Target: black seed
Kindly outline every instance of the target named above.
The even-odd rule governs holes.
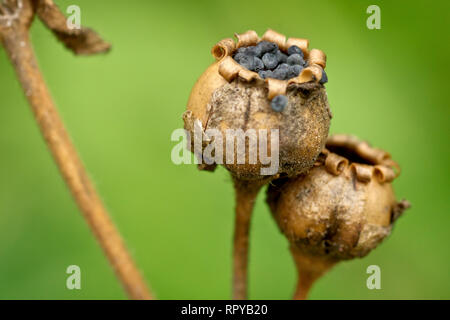
[[[282,64],[280,64],[274,71],[274,77],[281,80],[285,80],[289,78],[288,75],[289,69],[289,65],[284,63]]]
[[[243,59],[241,58],[247,54],[240,52],[239,52],[237,53],[233,56],[234,60],[237,60],[235,61],[240,62],[241,59]]]
[[[262,60],[267,69],[274,69],[278,64],[278,60],[276,55],[272,53],[267,53],[263,55]]]
[[[279,51],[279,48],[277,44],[275,43],[273,43],[273,49],[269,52],[275,54]]]
[[[294,45],[294,46],[289,47],[287,51],[288,55],[298,54],[301,55],[302,59],[304,56],[302,50],[298,47]]]
[[[255,57],[254,60],[254,71],[258,72],[259,71],[260,71],[264,69],[264,64],[262,60],[257,57]]]
[[[287,61],[288,56],[280,51],[279,49],[277,52],[277,56],[279,63],[286,63]]]
[[[273,77],[280,80],[285,80],[287,76],[287,70],[285,69],[275,69],[273,73]]]
[[[303,65],[304,63],[304,61],[302,57],[298,54],[292,54],[294,55],[290,55],[287,59],[287,63],[291,65]]]
[[[243,55],[239,62],[241,65],[249,70],[253,71],[254,69],[255,64],[254,62],[255,58],[252,56],[247,55]]]
[[[261,48],[256,46],[249,46],[248,48],[247,46],[246,54],[249,55],[256,57],[260,57],[261,55]]]
[[[259,76],[263,79],[267,79],[266,78],[267,71],[263,70],[258,72]]]
[[[303,68],[299,65],[293,65],[289,67],[289,69],[288,74],[289,78],[297,77],[299,75]]]
[[[238,48],[236,52],[239,53],[246,54],[247,47],[242,47]]]
[[[266,53],[275,51],[279,48],[278,47],[275,43],[266,41],[262,41],[257,44],[257,47],[259,47],[261,51],[261,55],[263,55]]]
[[[273,71],[269,70],[267,70],[265,74],[266,78],[274,78],[273,73]]]
[[[326,73],[322,68],[322,77],[320,81],[318,81],[322,84],[324,84],[328,82],[328,78]]]
[[[288,103],[288,98],[284,95],[277,95],[276,98],[275,96],[271,102],[271,107],[273,111],[279,112],[283,111],[286,106]]]

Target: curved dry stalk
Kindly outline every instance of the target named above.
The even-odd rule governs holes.
[[[29,28],[37,6],[42,1],[23,0],[11,1],[0,3],[0,16],[4,19],[0,19],[0,38],[13,66],[42,133],[58,167],[78,206],[84,217],[100,244],[115,272],[130,298],[135,299],[152,299],[151,295],[123,242],[122,238],[111,220],[81,162],[57,111],[40,71],[29,38]],[[17,9],[18,17],[10,14],[10,10]],[[47,5],[52,1],[44,0]]]

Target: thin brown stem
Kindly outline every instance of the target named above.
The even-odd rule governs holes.
[[[248,266],[249,242],[249,238],[251,219],[254,204],[259,191],[264,184],[262,181],[242,181],[234,178],[235,194],[236,201],[235,214],[234,245],[233,250],[233,289],[232,293],[233,299],[239,300],[243,300],[247,299]]]
[[[310,290],[315,280],[316,279],[313,279],[307,275],[299,276],[295,292],[293,298],[293,300],[306,300],[308,296]]]
[[[305,254],[298,249],[293,243],[290,248],[295,263],[297,268],[298,280],[295,292],[293,298],[295,300],[306,300],[308,296],[310,290],[316,281],[325,273],[335,265],[335,261],[330,260],[323,258]]]
[[[81,162],[65,128],[61,120],[39,69],[29,38],[28,28],[31,23],[33,13],[31,1],[24,1],[23,13],[20,20],[4,27],[0,26],[0,38],[16,72],[17,76],[26,96],[42,134],[70,191],[85,219],[104,251],[117,276],[131,299],[151,299],[152,297],[124,244],[118,231],[111,220]]]

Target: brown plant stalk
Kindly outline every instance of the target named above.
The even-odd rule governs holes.
[[[290,250],[294,259],[297,269],[297,276],[298,274],[297,285],[293,296],[293,300],[306,300],[312,287],[316,281],[332,268],[335,264],[335,262],[331,260],[319,259],[309,256],[302,254],[295,245],[291,245]]]
[[[235,215],[233,253],[233,277],[232,298],[236,300],[246,300],[248,297],[248,292],[247,288],[248,284],[248,266],[249,244],[249,237],[252,213],[255,201],[261,187],[266,183],[265,180],[261,181],[245,181],[234,178],[235,198]]]
[[[152,296],[139,272],[118,231],[111,220],[81,162],[58,113],[38,66],[29,37],[29,28],[36,13],[65,45],[76,53],[89,54],[106,51],[110,46],[102,41],[92,30],[83,28],[79,30],[72,31],[67,29],[64,16],[50,0],[21,0],[11,1],[7,0],[0,3],[0,39],[13,66],[24,92],[33,112],[37,123],[58,167],[63,178],[85,219],[101,246],[122,285],[131,299],[152,299]]]

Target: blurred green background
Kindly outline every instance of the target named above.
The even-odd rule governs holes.
[[[71,3],[81,6],[82,24],[94,28],[114,45],[110,54],[87,58],[75,57],[61,46],[39,20],[33,24],[32,36],[39,62],[63,118],[98,189],[146,278],[160,299],[226,299],[230,297],[233,196],[231,180],[222,167],[214,173],[199,172],[194,165],[175,166],[170,159],[172,130],[183,126],[181,118],[192,86],[200,74],[213,60],[209,50],[219,40],[253,28],[261,35],[268,27],[290,36],[309,38],[312,46],[327,52],[328,94],[334,116],[330,132],[355,134],[390,152],[403,168],[402,176],[394,183],[398,198],[408,198],[413,206],[398,222],[392,236],[366,258],[340,264],[319,281],[310,294],[312,299],[450,299],[449,206],[449,111],[448,94],[450,7],[448,1],[290,1],[83,1],[55,1],[65,10]],[[71,198],[48,152],[3,49],[0,51],[0,299],[121,299],[126,297]],[[250,277],[250,299],[287,299],[291,297],[296,277],[285,239],[275,227],[261,192],[257,202],[251,238]],[[65,286],[67,265],[80,265],[82,274],[82,289],[69,291]],[[373,263],[381,267],[381,290],[368,290],[366,268]],[[377,3],[381,9],[381,30],[368,30],[366,7]]]

